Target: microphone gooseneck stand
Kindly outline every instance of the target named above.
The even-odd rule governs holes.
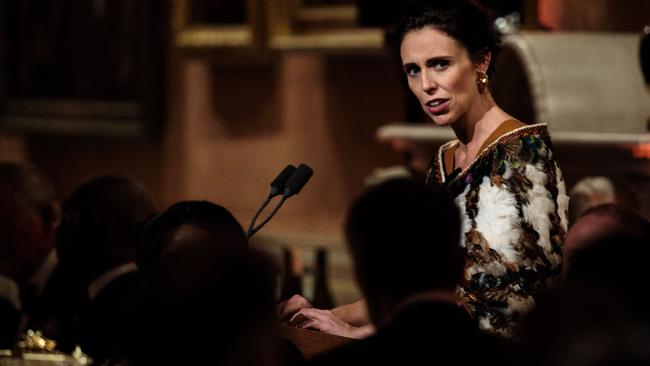
[[[288,198],[298,194],[313,174],[313,170],[306,164],[301,164],[296,168],[292,165],[288,165],[274,180],[271,184],[271,191],[254,216],[249,225],[246,234],[247,238],[251,237],[265,225],[269,222]],[[279,195],[282,191],[282,197],[278,203],[271,212],[259,225],[255,226],[256,221],[266,207],[274,197]]]

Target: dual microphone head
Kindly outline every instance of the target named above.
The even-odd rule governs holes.
[[[290,164],[285,167],[271,183],[271,189],[269,194],[269,198],[272,198],[281,194],[286,197],[298,194],[313,174],[313,170],[306,164],[300,164],[297,168]]]
[[[297,168],[290,164],[285,167],[271,183],[271,189],[266,199],[256,213],[250,223],[246,234],[249,239],[254,234],[260,229],[271,219],[283,204],[286,199],[299,193],[313,174],[313,170],[306,164],[300,164]],[[258,217],[271,200],[273,198],[282,194],[282,197],[280,201],[266,219],[260,224],[255,227],[255,223]]]

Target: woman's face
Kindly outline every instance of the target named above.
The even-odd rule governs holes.
[[[435,124],[443,126],[452,124],[464,118],[479,99],[479,94],[476,82],[478,69],[485,71],[474,63],[470,58],[466,48],[453,38],[442,32],[432,27],[425,27],[418,30],[413,30],[406,34],[401,44],[400,51],[403,68],[406,73],[409,87],[419,101],[426,114],[432,119]]]

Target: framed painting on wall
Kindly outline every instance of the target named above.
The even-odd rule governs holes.
[[[263,40],[262,25],[262,6],[260,0],[233,1],[229,0],[172,0],[172,29],[174,33],[174,42],[177,47],[186,48],[241,48],[260,46]]]
[[[355,52],[366,50],[376,51],[382,48],[384,40],[383,30],[376,28],[363,28],[358,25],[359,12],[357,0],[269,0],[268,11],[269,44],[272,49],[287,50],[295,49],[299,50],[342,51],[349,50]]]
[[[133,137],[147,134],[159,123],[162,115],[164,43],[164,7],[154,0],[1,0],[0,13],[5,25],[0,36],[3,57],[1,63],[0,128],[19,132],[49,134],[115,136]]]

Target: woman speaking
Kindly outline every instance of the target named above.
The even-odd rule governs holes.
[[[512,335],[521,316],[535,304],[536,298],[559,280],[562,264],[562,246],[567,226],[568,199],[560,170],[555,160],[551,141],[545,124],[524,124],[497,106],[490,92],[490,77],[494,71],[493,62],[500,42],[485,14],[469,2],[440,0],[414,6],[408,11],[397,32],[402,66],[411,91],[417,98],[426,115],[438,126],[450,126],[457,138],[441,146],[430,167],[427,183],[445,185],[452,191],[461,213],[463,235],[460,243],[466,250],[466,265],[463,279],[457,290],[459,302],[485,331],[507,337]],[[291,317],[300,326],[350,337],[361,337],[371,331],[363,301],[341,306],[330,311],[313,309],[305,299],[295,296],[279,306],[281,317]],[[436,233],[431,232],[433,246]]]

